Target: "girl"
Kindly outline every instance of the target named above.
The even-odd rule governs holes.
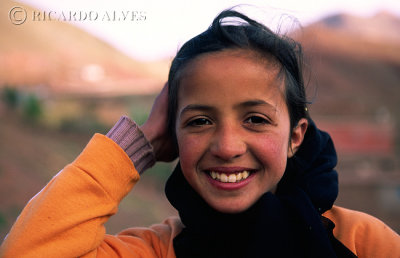
[[[106,136],[96,134],[78,158],[55,176],[45,188],[28,203],[4,241],[0,253],[4,257],[249,257],[400,257],[400,237],[379,220],[365,214],[333,206],[337,193],[336,153],[329,135],[318,130],[308,115],[301,69],[301,47],[290,39],[276,34],[264,26],[236,11],[228,10],[216,17],[209,29],[184,44],[173,61],[170,70],[168,82],[155,102],[147,122],[140,128],[127,117],[122,117]],[[132,188],[142,173],[156,161],[170,161],[178,156],[180,162],[168,180],[165,191],[170,202],[179,212],[179,218],[173,217],[149,228],[128,228],[116,236],[106,235],[103,225],[117,210],[118,203]]]

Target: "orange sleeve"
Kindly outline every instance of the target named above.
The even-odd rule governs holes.
[[[323,215],[331,220],[336,224],[333,232],[335,237],[360,258],[366,257],[383,258],[396,258],[400,257],[400,236],[381,221],[374,217],[364,213],[335,206]]]
[[[165,224],[161,231],[152,229],[134,230],[133,235],[109,236],[105,234],[104,224],[108,218],[117,212],[118,204],[128,193],[139,179],[139,175],[127,154],[113,141],[104,135],[96,134],[76,160],[61,171],[35,196],[29,201],[0,247],[0,257],[80,257],[113,256],[128,249],[132,256],[132,251],[137,252],[131,257],[155,257],[155,252],[167,252],[171,236],[171,226],[176,226],[176,223]],[[165,243],[160,240],[164,239]]]
[[[149,228],[130,228],[123,231],[116,236],[106,235],[105,239],[101,244],[97,251],[97,257],[146,257],[144,258],[159,257],[174,258],[176,257],[173,246],[173,238],[182,230],[182,223],[178,217],[170,217],[161,224],[154,225]]]

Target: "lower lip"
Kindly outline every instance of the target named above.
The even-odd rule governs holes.
[[[226,183],[212,179],[212,178],[207,172],[207,177],[210,183],[217,188],[221,189],[222,190],[228,190],[232,191],[233,190],[237,190],[245,186],[250,183],[250,182],[254,177],[256,173],[254,172],[250,174],[249,177],[239,182],[235,183]]]

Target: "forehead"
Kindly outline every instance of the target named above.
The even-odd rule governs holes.
[[[187,65],[183,68],[182,77],[189,74],[193,72],[201,66],[210,63],[216,64],[221,63],[229,67],[229,62],[234,60],[239,62],[246,63],[253,67],[258,66],[259,68],[263,67],[265,71],[278,73],[281,66],[277,59],[271,55],[267,53],[262,54],[254,50],[235,48],[230,49],[226,49],[219,51],[202,54],[189,61]]]
[[[252,97],[277,98],[282,99],[283,95],[283,81],[280,75],[280,67],[277,61],[272,58],[262,57],[253,51],[232,49],[222,51],[204,54],[191,61],[184,69],[181,75],[180,85],[178,94],[179,102],[192,98],[200,99],[202,97],[207,99],[224,98],[248,98]]]

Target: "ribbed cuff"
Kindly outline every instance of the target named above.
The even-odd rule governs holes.
[[[114,126],[107,134],[106,136],[114,141],[125,151],[132,161],[135,167],[139,174],[143,173],[147,169],[155,164],[155,156],[151,145],[142,132],[137,124],[126,116],[122,116],[118,122]]]

